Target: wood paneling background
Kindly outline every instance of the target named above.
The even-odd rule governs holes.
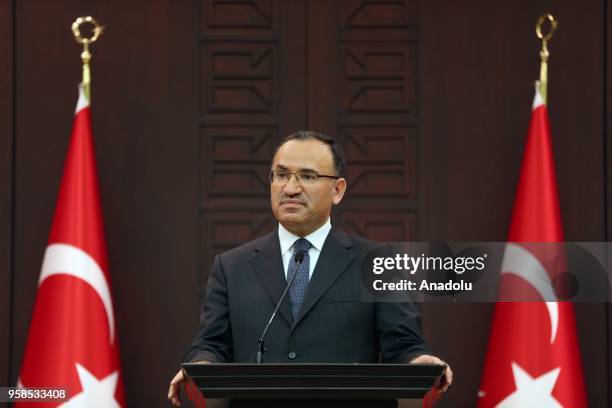
[[[411,240],[503,241],[506,236],[538,68],[538,44],[532,29],[541,12],[551,11],[561,23],[551,43],[549,107],[567,240],[604,241],[612,234],[610,180],[612,145],[609,123],[612,116],[610,6],[608,0],[519,2],[463,0],[418,1],[312,0],[154,0],[145,2],[6,0],[0,1],[0,338],[0,385],[13,383],[17,377],[70,131],[80,75],[79,49],[68,28],[76,16],[92,14],[109,28],[93,48],[93,119],[125,386],[130,406],[165,406],[166,388],[198,326],[200,296],[213,255],[269,231],[275,225],[269,206],[266,175],[272,150],[278,139],[295,130],[309,128],[338,136],[347,152],[350,191],[334,215],[336,223],[348,230],[377,240]],[[488,338],[491,309],[489,304],[423,305],[425,333],[433,348],[453,365],[457,382],[439,406],[474,406]],[[604,304],[576,305],[590,407],[611,406],[612,308]]]
[[[549,11],[560,21],[559,29],[550,43],[549,88],[549,108],[566,240],[571,241],[602,241],[606,239],[605,230],[606,205],[604,108],[604,59],[610,52],[604,40],[605,1],[585,1],[578,6],[570,2],[486,2],[468,0],[457,1],[420,2],[419,57],[420,117],[422,210],[420,239],[502,241],[506,238],[534,91],[533,84],[539,73],[539,43],[534,34],[535,21],[542,12]],[[445,406],[474,406],[488,340],[492,305],[428,305],[423,308],[425,331],[434,348],[451,361],[458,375],[455,385],[462,390],[461,395],[449,395]],[[610,327],[607,323],[606,305],[598,304],[575,305],[590,407],[609,406],[608,388],[607,339]],[[469,336],[457,336],[469,330]]]
[[[604,94],[604,131],[605,161],[604,186],[606,205],[605,210],[604,223],[606,227],[606,241],[612,240],[612,187],[609,185],[612,180],[612,28],[612,4],[607,0],[604,7],[606,11],[604,16],[605,52]],[[608,384],[607,388],[608,404],[612,404],[612,312],[612,304],[607,304],[607,332],[605,336],[607,345],[607,370]]]
[[[272,151],[283,136],[306,127],[304,112],[306,85],[304,70],[306,66],[305,43],[305,2],[301,0],[288,3],[279,0],[249,2],[203,1],[200,24],[201,86],[199,86],[201,104],[199,168],[200,172],[200,232],[202,247],[201,266],[208,269],[215,254],[268,232],[275,227],[273,215],[270,210],[267,172]]]
[[[200,272],[197,268],[198,250],[198,87],[198,3],[157,0],[142,2],[73,1],[56,3],[41,1],[17,1],[15,18],[16,128],[14,235],[14,278],[12,344],[12,383],[16,379],[23,352],[43,255],[52,218],[77,96],[77,84],[80,80],[80,48],[72,39],[70,25],[76,16],[91,14],[108,27],[103,37],[92,46],[92,113],[114,301],[127,400],[131,406],[164,406],[169,379],[176,371],[186,346],[192,340],[198,321]]]
[[[14,140],[13,123],[13,29],[13,3],[7,0],[1,0],[0,5],[0,384],[10,384],[11,333],[12,293],[12,264],[13,244],[12,240],[13,186],[13,144]]]
[[[362,1],[310,1],[308,11],[308,43],[313,45],[308,48],[308,127],[335,135],[344,146],[347,159],[348,197],[335,212],[337,225],[349,232],[377,240],[396,241],[412,240],[416,238],[420,203],[417,191],[419,174],[417,170],[419,137],[417,82],[418,15],[415,1],[387,2],[382,3]]]

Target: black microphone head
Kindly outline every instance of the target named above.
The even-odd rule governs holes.
[[[300,251],[295,254],[295,261],[297,264],[301,264],[304,258],[304,252]]]

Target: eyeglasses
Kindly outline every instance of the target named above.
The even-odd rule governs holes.
[[[271,171],[269,174],[269,179],[271,184],[279,185],[283,185],[287,184],[290,180],[292,175],[294,175],[298,184],[303,185],[311,185],[317,182],[321,178],[339,179],[339,176],[323,175],[315,172],[309,171],[303,171],[291,172],[283,170],[279,170],[275,171]]]

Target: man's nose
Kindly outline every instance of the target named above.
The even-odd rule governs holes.
[[[296,175],[292,174],[289,180],[285,186],[284,185],[283,191],[286,195],[290,196],[294,195],[299,194],[302,192],[302,187],[300,183],[299,183]]]

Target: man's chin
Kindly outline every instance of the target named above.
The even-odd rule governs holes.
[[[304,217],[300,214],[296,212],[283,212],[280,216],[278,220],[279,221],[284,224],[293,225],[300,225],[304,223]]]

